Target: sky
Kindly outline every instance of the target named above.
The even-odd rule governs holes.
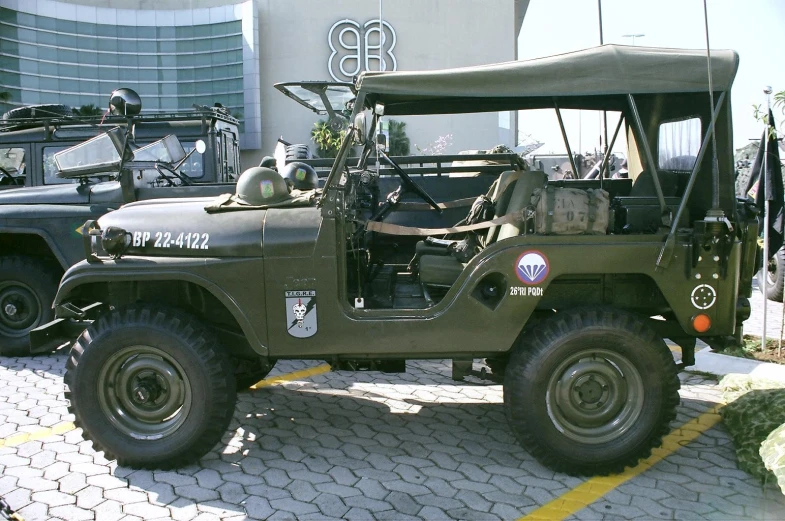
[[[740,65],[732,91],[732,102],[734,129],[734,148],[744,146],[752,139],[759,139],[763,129],[753,116],[753,104],[765,107],[764,87],[771,86],[776,93],[785,89],[785,0],[708,0],[709,42],[713,49],[733,49],[740,54]],[[628,34],[646,34],[635,39],[635,45],[706,49],[703,0],[602,0],[604,42],[631,45],[633,40],[622,36]],[[531,0],[523,24],[518,42],[518,57],[523,60],[577,50],[599,45],[598,4],[597,0]],[[522,115],[519,124],[520,132],[546,144],[537,153],[563,153],[565,149],[553,110],[533,115]],[[579,118],[576,111],[562,111],[572,149],[577,150],[579,140],[585,152],[599,145],[600,124],[597,114],[585,113]],[[774,108],[775,119],[781,126],[785,116],[780,108]],[[613,130],[617,118],[608,117],[609,135]]]

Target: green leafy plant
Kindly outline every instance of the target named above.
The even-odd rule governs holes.
[[[317,148],[317,155],[322,158],[334,158],[336,157],[342,141],[346,133],[344,130],[338,131],[331,128],[325,120],[320,120],[314,124],[314,126],[311,131],[311,138]]]
[[[393,120],[389,120],[389,155],[394,156],[407,156],[410,152],[410,141],[406,133],[406,123],[401,121]]]

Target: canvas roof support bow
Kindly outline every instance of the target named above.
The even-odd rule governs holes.
[[[671,228],[665,242],[659,253],[656,264],[657,268],[667,268],[671,260],[675,245],[675,239],[676,233],[681,217],[685,210],[697,177],[698,172],[704,156],[709,144],[709,141],[714,132],[714,128],[724,101],[726,96],[726,92],[722,92],[718,99],[716,108],[712,113],[711,119],[694,164],[683,197],[671,226]]]
[[[559,124],[560,128],[567,152],[570,164],[574,175],[578,178],[580,174],[576,167],[575,160],[571,149],[569,143],[558,102],[556,98],[554,98],[554,106]]]
[[[657,172],[657,165],[654,160],[650,145],[645,132],[636,103],[632,94],[627,94],[627,99],[633,119],[634,125],[640,137],[640,141],[644,151],[648,169],[652,175],[652,179],[661,212],[661,224],[667,226],[671,226],[671,221],[670,210],[666,204]]]

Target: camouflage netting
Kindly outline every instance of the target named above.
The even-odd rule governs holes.
[[[729,374],[719,382],[727,405],[720,411],[724,421],[735,443],[739,467],[764,482],[772,482],[776,479],[785,494],[785,387],[784,383],[737,374]]]
[[[776,476],[779,487],[785,494],[785,423],[770,433],[766,439],[762,444],[759,452],[765,466],[770,471]]]

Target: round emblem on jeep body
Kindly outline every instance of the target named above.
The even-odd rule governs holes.
[[[707,309],[713,306],[716,301],[716,297],[717,297],[715,289],[711,286],[707,284],[701,284],[694,288],[691,294],[691,302],[695,308],[703,310]]]
[[[549,272],[549,264],[547,259],[541,252],[534,250],[530,250],[521,254],[517,259],[515,269],[516,275],[521,282],[528,285],[533,285],[541,283],[547,276]]]

